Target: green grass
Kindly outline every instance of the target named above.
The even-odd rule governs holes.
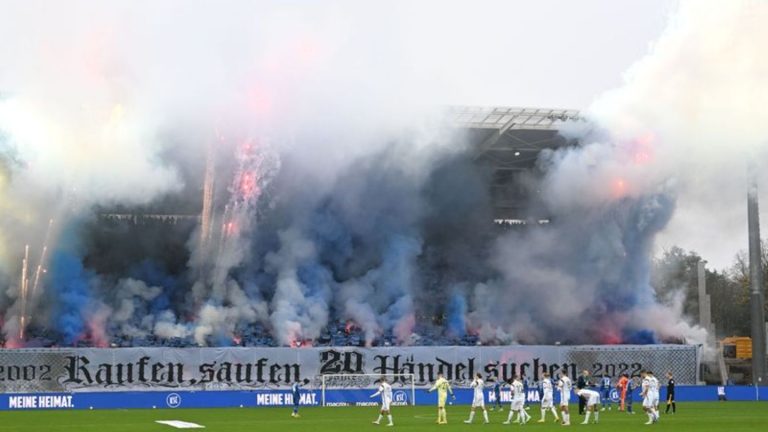
[[[435,407],[397,407],[393,409],[395,428],[371,425],[377,414],[377,408],[333,408],[305,407],[301,409],[301,419],[292,419],[288,408],[119,410],[69,411],[17,411],[0,413],[0,431],[41,431],[114,432],[163,431],[170,432],[183,430],[155,423],[156,420],[181,420],[205,425],[207,432],[273,431],[280,432],[302,431],[321,432],[372,431],[378,430],[429,431],[466,431],[475,428],[484,431],[507,431],[519,429],[520,425],[501,425],[508,412],[490,412],[491,425],[480,425],[476,416],[474,425],[466,425],[461,422],[468,417],[469,408],[465,406],[448,406],[448,425],[435,425]],[[580,425],[581,417],[572,413],[572,428],[578,430],[623,432],[637,430],[662,430],[680,432],[744,432],[768,430],[768,402],[712,402],[708,403],[680,403],[676,415],[663,415],[659,424],[651,426],[643,425],[647,418],[644,414],[630,415],[613,411],[601,412],[600,425]],[[552,423],[550,414],[550,423],[542,424],[532,422],[522,427],[530,431],[546,431],[563,430],[563,426]],[[531,406],[530,412],[534,421],[539,419],[538,406]]]

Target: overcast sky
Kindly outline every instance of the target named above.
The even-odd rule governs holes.
[[[622,84],[622,75],[633,63],[649,52],[650,45],[661,33],[676,2],[668,0],[588,0],[482,1],[471,2],[412,2],[407,13],[407,32],[413,32],[419,54],[426,57],[418,61],[427,65],[443,64],[441,78],[446,84],[446,99],[458,104],[532,106],[585,109],[599,93]]]

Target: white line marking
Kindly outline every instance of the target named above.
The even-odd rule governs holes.
[[[181,421],[175,420],[164,420],[162,421],[156,421],[156,423],[163,424],[174,427],[174,428],[183,429],[205,428],[206,427],[195,423]]]

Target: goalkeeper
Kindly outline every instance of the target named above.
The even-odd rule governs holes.
[[[449,381],[445,379],[442,373],[438,373],[438,377],[434,385],[429,390],[429,392],[436,390],[438,391],[438,415],[437,424],[447,424],[447,417],[445,409],[445,405],[449,393],[454,401],[456,396],[454,395]]]

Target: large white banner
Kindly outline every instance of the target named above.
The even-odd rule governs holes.
[[[480,373],[485,377],[506,380],[517,374],[525,374],[533,383],[545,371],[554,376],[563,370],[575,378],[580,371],[587,370],[594,376],[608,375],[613,378],[624,373],[637,377],[642,370],[651,369],[659,375],[672,370],[679,384],[696,384],[699,360],[696,346],[680,345],[648,345],[644,346],[523,346],[483,347],[297,348],[204,348],[26,349],[0,350],[0,392],[54,392],[194,389],[203,390],[286,388],[296,381],[307,379],[318,385],[322,374],[414,374],[417,387],[425,387],[434,381],[439,371],[458,386],[468,383],[474,374]]]

